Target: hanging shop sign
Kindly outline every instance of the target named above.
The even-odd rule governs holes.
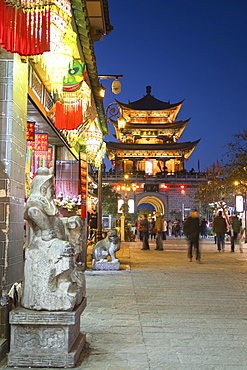
[[[35,122],[33,121],[27,121],[26,132],[26,140],[29,141],[35,141]]]
[[[87,209],[86,205],[87,195],[87,170],[88,172],[87,158],[86,154],[82,152],[80,152],[80,184],[81,190],[80,188],[81,194],[81,218],[87,218]]]
[[[35,146],[35,150],[36,152],[40,151],[43,152],[47,152],[48,150],[48,134],[46,133],[36,133],[35,136],[35,143],[34,141]]]
[[[48,134],[46,133],[36,133],[35,136],[35,141],[29,141],[27,142],[26,153],[26,162],[28,166],[30,174],[32,179],[35,175],[36,173],[38,168],[41,167],[49,167],[47,168],[53,167],[53,146],[49,145],[48,144]]]
[[[41,167],[49,167],[47,168],[53,167],[53,147],[48,145],[48,149],[45,153],[45,151],[39,151],[35,150],[35,145],[32,141],[27,143],[26,154],[26,164],[28,165],[29,171],[31,175],[31,179],[36,173],[38,168]]]

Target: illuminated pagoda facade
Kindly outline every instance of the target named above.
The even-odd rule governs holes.
[[[151,93],[151,87],[147,85],[147,94],[139,100],[125,104],[117,101],[117,104],[120,116],[117,120],[111,120],[115,130],[115,135],[119,142],[107,142],[107,148],[108,158],[111,160],[116,172],[122,171],[125,173],[142,173],[153,176],[161,174],[173,174],[184,170],[184,163],[189,157],[196,147],[200,140],[192,142],[178,142],[190,119],[183,121],[177,119],[178,114],[183,104],[183,101],[173,104],[156,99]]]
[[[165,102],[157,99],[151,95],[151,87],[147,86],[146,94],[143,98],[127,104],[117,101],[107,106],[107,119],[114,125],[116,142],[111,141],[106,143],[107,154],[112,163],[112,169],[103,175],[103,183],[110,183],[121,196],[118,202],[118,211],[121,212],[121,205],[127,202],[129,206],[129,213],[141,212],[147,203],[154,209],[164,215],[167,220],[175,218],[176,213],[182,222],[195,206],[193,194],[194,194],[199,182],[203,180],[204,174],[197,172],[186,171],[185,164],[201,139],[191,142],[178,142],[190,119],[183,121],[177,119],[179,113],[184,101],[176,103]]]

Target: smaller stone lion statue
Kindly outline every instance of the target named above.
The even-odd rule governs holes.
[[[120,248],[120,238],[119,238],[117,229],[113,229],[109,231],[108,230],[107,236],[106,238],[101,240],[94,246],[93,251],[93,258],[95,262],[100,261],[108,261],[107,258],[109,255],[111,258],[112,262],[116,262],[120,261],[116,258],[115,254]]]

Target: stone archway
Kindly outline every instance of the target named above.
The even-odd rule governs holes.
[[[161,199],[160,200],[157,196],[149,195],[147,196],[145,196],[138,201],[137,206],[138,206],[144,203],[148,203],[154,206],[155,210],[161,214],[165,214],[165,208],[164,204]]]

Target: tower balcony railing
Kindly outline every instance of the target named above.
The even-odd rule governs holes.
[[[118,182],[125,182],[125,175],[128,174],[128,182],[137,182],[135,183],[142,182],[148,183],[173,182],[188,182],[201,181],[207,179],[207,174],[203,172],[191,172],[183,171],[171,173],[172,172],[166,173],[161,172],[154,175],[150,175],[142,171],[136,171],[135,173],[131,173],[110,171],[102,171],[102,181],[111,183]],[[97,178],[97,173],[95,173],[95,174]]]

